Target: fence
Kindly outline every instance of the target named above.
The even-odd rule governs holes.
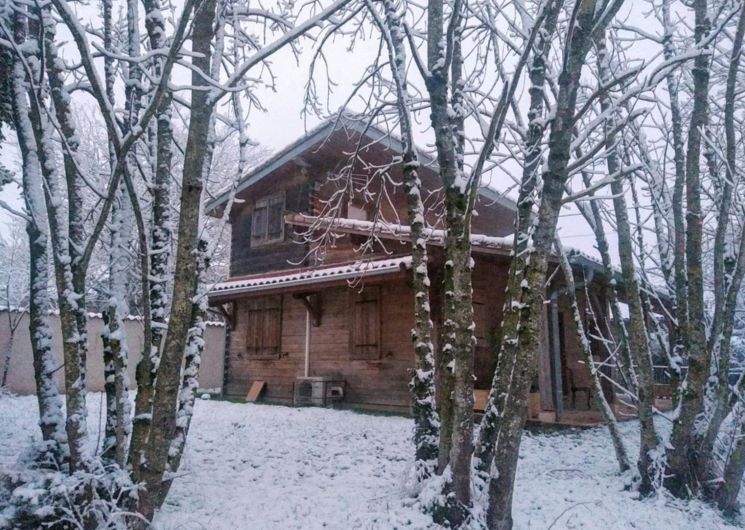
[[[6,388],[16,394],[26,395],[35,393],[33,361],[28,325],[28,315],[11,312],[11,318],[20,320],[11,341],[11,330],[7,311],[0,311],[0,375],[9,358]],[[221,389],[223,380],[225,329],[221,323],[208,323],[205,332],[205,346],[199,373],[200,389]],[[104,387],[103,364],[101,331],[103,327],[103,321],[99,314],[89,314],[88,328],[87,388],[91,391],[102,391]],[[134,383],[136,365],[140,358],[143,342],[143,331],[142,322],[135,318],[127,318],[124,322],[125,332],[130,353],[129,366],[130,379]],[[59,369],[55,372],[55,378],[59,388],[64,389],[64,380],[61,350],[62,345],[59,316],[51,313],[48,317],[53,339],[53,350],[57,357]]]

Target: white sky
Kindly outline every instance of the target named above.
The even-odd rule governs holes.
[[[249,117],[248,130],[251,137],[274,152],[305,134],[306,128],[313,127],[321,120],[301,114],[304,106],[303,96],[309,68],[311,43],[306,41],[301,44],[303,50],[299,62],[287,49],[278,53],[271,60],[276,79],[276,90],[265,88],[257,90],[256,94],[267,111],[253,109]],[[346,99],[353,85],[361,76],[377,49],[377,42],[373,39],[357,43],[353,51],[347,50],[347,40],[339,40],[332,44],[328,55],[330,76],[334,83],[333,92],[328,95],[328,108],[334,110]],[[560,221],[560,232],[566,246],[574,247],[595,255],[594,240],[589,228],[575,210],[566,210]],[[17,151],[13,146],[6,143],[0,153],[0,160],[10,169],[20,169]],[[12,185],[0,191],[0,198],[16,208],[23,208],[18,189]],[[501,191],[514,184],[506,175],[492,175],[490,186]],[[648,14],[642,9],[630,7],[631,18],[643,24]],[[0,214],[0,232],[8,224],[10,214],[2,210]],[[647,6],[640,0],[631,0],[631,6]],[[426,137],[422,136],[418,142],[427,142]],[[12,131],[7,137],[13,138]]]

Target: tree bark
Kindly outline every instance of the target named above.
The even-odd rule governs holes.
[[[681,392],[679,412],[674,421],[668,449],[665,485],[676,496],[685,497],[697,491],[699,486],[694,471],[697,464],[697,454],[695,450],[695,422],[704,408],[704,392],[709,376],[710,352],[707,346],[704,303],[702,250],[703,236],[703,218],[701,206],[701,191],[700,162],[702,129],[707,125],[708,117],[709,56],[702,53],[695,58],[693,69],[693,106],[688,136],[686,167],[686,244],[685,248],[687,284],[688,324],[686,347],[688,363],[688,371],[685,385]],[[710,30],[710,23],[707,10],[707,0],[694,0],[695,28],[695,43],[701,46],[707,38]]]
[[[149,261],[149,274],[143,278],[145,309],[150,315],[150,322],[146,324],[143,354],[137,366],[136,375],[138,390],[135,402],[135,415],[130,456],[130,463],[139,461],[145,446],[151,418],[153,389],[160,352],[165,331],[168,311],[167,281],[169,270],[171,239],[170,189],[173,146],[171,115],[172,94],[168,90],[159,103],[156,113],[156,137],[155,172],[152,189],[152,209],[149,248],[141,248],[141,252],[147,252]],[[151,49],[160,49],[166,46],[165,23],[158,0],[144,0],[145,22]],[[162,74],[162,59],[154,59],[153,75],[159,78]]]
[[[457,0],[453,7],[447,37],[443,32],[443,1],[434,0],[429,3],[428,52],[429,75],[426,82],[430,100],[430,117],[435,136],[438,163],[444,188],[446,217],[445,265],[442,289],[444,293],[441,358],[438,367],[441,430],[439,452],[440,470],[445,476],[443,489],[444,505],[435,509],[435,520],[457,528],[466,518],[471,505],[471,457],[473,449],[473,352],[474,346],[471,279],[472,263],[470,252],[470,194],[463,172],[463,135],[461,62],[459,41],[462,28],[462,4]]]
[[[409,385],[412,393],[412,410],[415,422],[414,436],[415,450],[414,481],[419,483],[428,478],[436,471],[438,455],[438,432],[439,420],[435,407],[434,352],[432,338],[433,328],[430,300],[430,281],[428,267],[427,237],[425,231],[425,211],[421,195],[422,187],[418,172],[419,164],[417,152],[413,141],[406,69],[406,50],[404,42],[404,31],[393,0],[383,0],[385,21],[375,17],[386,41],[393,79],[396,88],[398,113],[403,150],[402,166],[407,200],[407,214],[410,227],[410,240],[412,256],[412,285],[414,293],[414,307],[415,325],[411,332],[415,353],[415,369]],[[367,5],[373,10],[372,4]]]
[[[64,469],[69,462],[69,451],[62,410],[62,402],[53,375],[57,368],[51,347],[52,340],[45,313],[49,310],[48,277],[48,256],[49,234],[43,194],[43,184],[37,143],[33,133],[27,98],[29,92],[28,79],[20,58],[13,56],[13,74],[11,80],[13,118],[22,160],[22,178],[23,196],[29,218],[26,224],[29,244],[29,334],[31,341],[37,401],[39,408],[39,424],[49,463]],[[24,45],[26,38],[26,16],[17,12],[14,18],[14,40],[17,45]]]
[[[577,343],[580,347],[582,357],[593,385],[593,398],[598,409],[602,415],[610,434],[619,468],[622,474],[631,469],[627,451],[614,414],[609,404],[605,398],[602,382],[595,364],[592,351],[584,325],[576,294],[577,287],[570,262],[561,245],[558,237],[556,241],[557,252],[560,262],[560,266],[566,282],[566,293],[571,309]],[[591,302],[588,297],[586,303],[591,307]]]
[[[725,241],[731,206],[733,185],[737,180],[734,169],[737,165],[737,141],[735,123],[735,115],[737,80],[745,35],[745,3],[740,13],[731,53],[725,91],[724,112],[726,171],[722,201],[719,211],[714,248],[715,270],[715,313],[709,334],[709,346],[716,361],[717,370],[716,381],[713,386],[711,410],[706,429],[699,434],[699,449],[700,453],[698,475],[704,478],[705,484],[714,478],[714,445],[722,424],[734,405],[730,395],[729,377],[731,341],[734,330],[734,321],[737,301],[745,271],[745,230],[741,230],[737,259],[733,264],[730,260],[725,261]]]
[[[169,451],[177,433],[177,401],[181,380],[181,369],[193,314],[193,302],[196,290],[197,261],[195,257],[198,251],[201,199],[205,175],[208,170],[210,157],[209,147],[210,121],[214,108],[207,104],[208,92],[199,88],[209,86],[208,82],[196,70],[192,75],[192,84],[196,87],[192,92],[190,121],[182,183],[173,296],[168,329],[162,350],[153,399],[152,421],[141,467],[141,476],[146,490],[139,495],[138,512],[151,521],[155,512],[162,504],[172,481],[172,475],[168,474]],[[202,72],[210,73],[211,47],[214,27],[216,0],[205,0],[195,14],[192,33],[193,66]]]
[[[654,490],[654,452],[660,442],[654,426],[654,383],[651,357],[644,311],[634,261],[634,252],[624,186],[623,182],[619,176],[622,169],[620,159],[617,151],[616,122],[611,116],[605,123],[605,144],[608,154],[606,160],[609,176],[617,175],[610,183],[615,215],[619,256],[621,264],[621,274],[629,310],[628,341],[637,383],[637,409],[640,425],[640,451],[638,465],[641,480],[639,490],[642,495],[651,494]],[[601,83],[608,83],[611,79],[609,60],[604,33],[596,41],[599,74]],[[612,103],[606,94],[600,97],[601,111],[612,116]]]
[[[581,0],[576,4],[574,19],[565,51],[563,69],[559,77],[559,90],[554,118],[551,123],[547,169],[543,174],[542,196],[534,226],[516,230],[515,253],[510,267],[500,349],[498,355],[498,364],[481,428],[477,454],[476,466],[482,480],[488,481],[489,497],[487,511],[487,524],[490,529],[507,530],[512,528],[512,496],[521,436],[527,413],[527,400],[535,369],[543,311],[544,289],[548,255],[553,244],[564,188],[567,180],[575,110],[581,70],[591,43],[591,31],[594,25],[595,0]],[[522,186],[529,186],[525,193],[521,190],[518,204],[523,216],[530,218],[534,197],[530,182],[535,174],[524,175]],[[524,252],[518,252],[522,245],[526,247]]]
[[[738,436],[734,444],[731,452],[725,464],[721,482],[714,495],[719,508],[727,516],[733,515],[738,510],[738,498],[742,485],[742,479],[745,472],[745,415],[741,415],[739,422]]]
[[[131,408],[129,399],[128,348],[123,320],[129,311],[126,301],[128,293],[128,283],[127,279],[129,266],[127,238],[131,231],[131,207],[123,184],[118,191],[118,199],[112,211],[109,268],[109,304],[104,316],[105,327],[102,332],[105,375],[105,386],[107,406],[107,418],[102,456],[113,460],[122,467],[127,463],[129,437],[131,433]]]
[[[63,141],[63,155],[66,185],[66,191],[60,189],[59,175],[56,168],[56,158],[50,123],[42,107],[44,99],[41,92],[30,94],[33,101],[30,114],[42,172],[45,182],[44,193],[50,231],[63,341],[67,408],[66,428],[70,454],[70,467],[72,471],[93,469],[95,465],[88,446],[86,392],[87,323],[84,291],[85,274],[79,251],[84,248],[81,185],[73,155],[78,143],[70,109],[70,101],[60,72],[54,35],[55,29],[50,6],[32,12],[43,34],[45,64],[33,63],[46,68],[55,113]],[[61,211],[59,197],[66,195],[68,203],[67,217]]]
[[[683,122],[679,99],[679,82],[674,72],[666,77],[670,105],[672,129],[672,138],[675,173],[672,202],[674,234],[673,244],[674,291],[675,313],[677,324],[675,328],[674,346],[672,358],[675,364],[672,375],[673,396],[677,402],[679,382],[681,378],[680,365],[685,357],[688,332],[688,314],[686,262],[686,221],[684,215],[684,204],[683,200],[685,188],[686,160],[683,133]],[[670,10],[671,0],[664,0],[662,6],[664,33],[663,49],[665,60],[670,60],[677,54],[673,42],[673,27]]]

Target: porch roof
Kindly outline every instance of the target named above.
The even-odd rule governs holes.
[[[406,255],[381,259],[352,261],[325,266],[300,268],[255,275],[246,276],[215,284],[208,296],[211,301],[231,298],[235,295],[244,295],[256,292],[263,292],[278,290],[289,290],[303,286],[318,286],[322,284],[334,283],[361,278],[375,278],[400,273],[411,268],[411,255]]]
[[[368,221],[335,217],[319,217],[296,213],[285,214],[285,224],[311,230],[318,229],[336,231],[334,232],[368,236],[373,235],[378,238],[394,240],[405,242],[411,237],[411,226],[381,221]],[[514,243],[514,236],[489,236],[482,234],[472,233],[471,238],[472,253],[505,255],[511,256]],[[571,247],[566,248],[570,264],[585,271],[591,271],[605,277],[609,275],[603,264],[596,258]],[[445,246],[446,230],[427,227],[424,231],[427,244],[441,247]],[[669,305],[669,299],[663,290],[644,281],[641,286],[663,304]],[[623,290],[623,283],[619,268],[613,267],[612,280]],[[549,258],[554,262],[558,258],[553,252]]]

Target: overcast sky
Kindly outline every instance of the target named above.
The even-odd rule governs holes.
[[[303,52],[298,60],[289,50],[279,52],[271,60],[277,89],[261,88],[255,92],[266,110],[253,109],[249,117],[249,136],[274,152],[304,135],[306,130],[315,126],[320,120],[313,116],[303,115],[304,101],[303,97],[309,69],[311,44],[306,41],[301,44]],[[354,84],[361,76],[377,49],[375,40],[357,42],[353,51],[348,49],[348,40],[340,39],[329,45],[327,57],[330,77],[335,86],[325,102],[328,109],[334,110],[345,101]],[[589,228],[575,210],[566,209],[560,221],[560,233],[566,245],[594,254],[594,239]],[[5,144],[0,154],[3,164],[12,169],[20,169],[17,151],[12,145]],[[0,198],[16,208],[22,207],[18,191],[14,186],[9,186],[0,192]],[[491,174],[489,186],[501,191],[513,186],[512,180],[504,174]],[[629,3],[638,7],[630,9],[631,19],[643,24],[648,15],[645,9],[646,3],[636,0]],[[3,211],[0,215],[0,225],[6,225],[11,215]],[[428,135],[419,133],[417,141],[427,143]],[[420,116],[421,129],[426,129],[426,116]],[[91,105],[90,100],[86,103],[78,101],[79,105]],[[646,29],[650,31],[648,23]]]

